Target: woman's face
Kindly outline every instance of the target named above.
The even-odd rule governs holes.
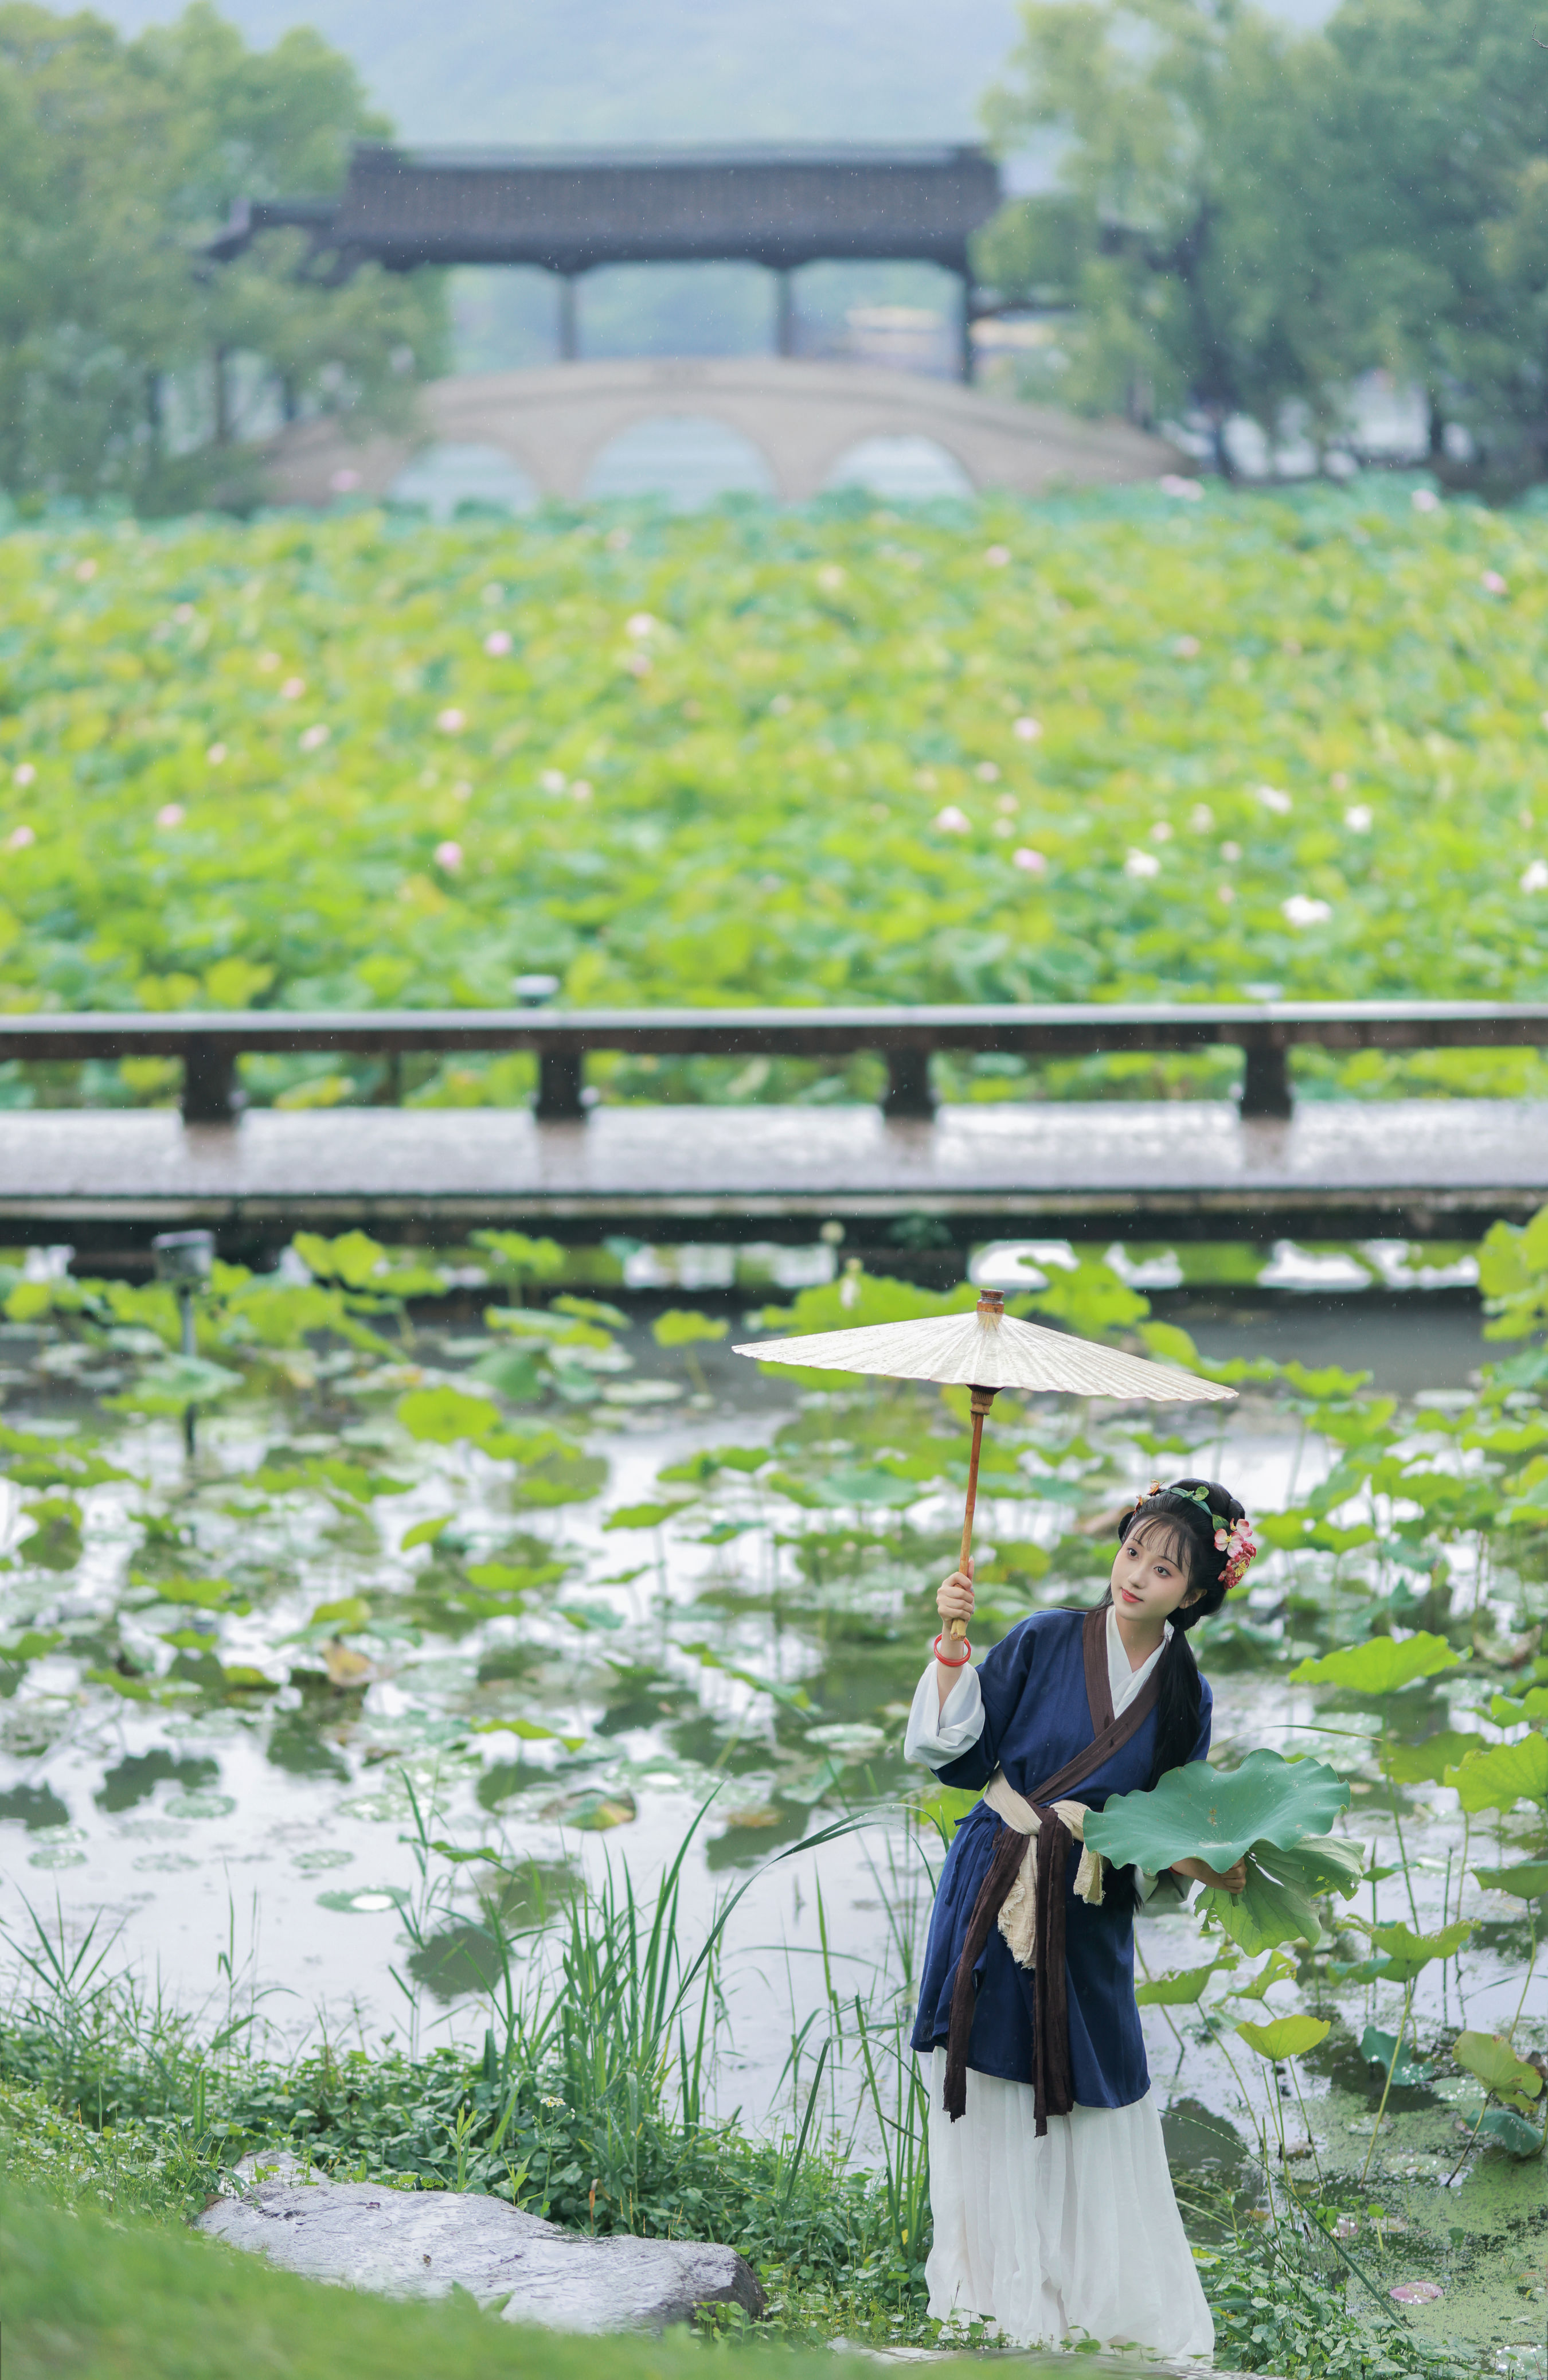
[[[1155,1519],[1137,1524],[1119,1546],[1111,1573],[1110,1587],[1114,1606],[1119,1615],[1158,1625],[1170,1618],[1179,1606],[1196,1599],[1196,1591],[1190,1585],[1184,1551],[1178,1530]]]

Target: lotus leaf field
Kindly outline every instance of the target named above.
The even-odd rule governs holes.
[[[298,1238],[273,1274],[218,1266],[187,1357],[169,1291],[58,1274],[18,1257],[1,1279],[5,1488],[0,1811],[8,1845],[0,2119],[19,2183],[132,2213],[196,2204],[243,2149],[284,2140],[334,2169],[420,2186],[496,2190],[574,2224],[732,2236],[761,2264],[787,2337],[931,2340],[921,2273],[928,2235],[920,2090],[904,2043],[930,1876],[968,1800],[901,1764],[901,1727],[930,1631],[930,1588],[953,1558],[967,1444],[966,1392],[738,1365],[715,1308],[644,1309],[624,1289],[561,1290],[559,1248],[502,1233],[432,1259],[353,1235]],[[1545,1997],[1535,1976],[1548,1866],[1548,1359],[1522,1318],[1548,1275],[1542,1223],[1494,1234],[1481,1259],[1507,1340],[1474,1384],[1402,1401],[1335,1366],[1215,1358],[1240,1403],[1169,1413],[1001,1397],[980,1482],[980,1646],[1034,1608],[1098,1595],[1121,1501],[1155,1471],[1224,1474],[1246,1495],[1265,1552],[1200,1648],[1217,1694],[1213,1767],[1106,1815],[1119,1855],[1249,1845],[1250,1890],[1143,1917],[1137,1936],[1153,2072],[1226,2362],[1286,2374],[1536,2369],[1542,2344]],[[1089,1255],[1016,1305],[1187,1362],[1198,1351]],[[770,1335],[944,1310],[968,1302],[850,1269],[747,1321]]]
[[[1542,996],[1548,943],[1548,733],[1543,726],[1548,517],[1438,500],[1422,485],[1364,481],[1346,492],[1176,499],[1153,492],[894,514],[837,499],[801,513],[732,506],[685,520],[641,512],[430,524],[381,514],[17,528],[0,540],[0,934],[8,1003],[30,1008],[506,1003],[517,971],[556,972],[566,1002],[795,1002],[1392,995]],[[1523,1089],[1538,1083],[1535,1054],[1300,1057],[1308,1087]],[[818,1071],[684,1062],[612,1073],[605,1096],[832,1096]],[[517,1058],[411,1076],[411,1097],[473,1101],[521,1095],[531,1062]],[[330,1100],[361,1087],[318,1062],[253,1063],[250,1096]],[[169,1099],[170,1065],[151,1060],[88,1077],[95,1099]],[[1107,1062],[1119,1086],[1226,1065],[1222,1058]],[[961,1069],[960,1096],[1015,1092],[1016,1061]],[[9,1100],[75,1095],[75,1078],[8,1074]]]

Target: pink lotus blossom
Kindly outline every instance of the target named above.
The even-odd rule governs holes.
[[[186,602],[174,607],[173,618],[177,625],[185,626],[192,625],[197,617],[195,606]]]
[[[984,760],[975,765],[974,773],[977,778],[984,783],[992,783],[998,781],[1000,774],[999,767],[993,760]]]
[[[1001,544],[995,544],[986,549],[984,557],[986,565],[992,568],[1003,568],[1010,564],[1011,558],[1010,550]]]
[[[1159,874],[1162,863],[1158,856],[1138,849],[1130,849],[1124,862],[1124,872],[1132,879],[1140,880],[1153,878]]]
[[[1523,892],[1533,893],[1548,889],[1548,863],[1538,857],[1530,861],[1520,878],[1520,889]]]
[[[155,822],[158,827],[164,829],[173,829],[183,823],[186,814],[183,806],[175,803],[167,803],[156,812]]]
[[[575,803],[584,804],[589,802],[593,797],[593,788],[590,783],[583,779],[577,779],[572,783],[569,788],[570,796]]]
[[[1346,771],[1336,771],[1333,774],[1330,781],[1333,790],[1340,794],[1348,790],[1349,779]]]
[[[627,670],[637,677],[642,678],[650,673],[651,665],[648,654],[643,650],[635,650],[627,655],[625,664]]]
[[[30,761],[23,761],[16,767],[13,772],[13,782],[19,786],[27,786],[35,782],[37,771],[34,764]]]
[[[971,821],[966,814],[956,805],[948,805],[937,813],[933,822],[937,831],[953,833],[965,833],[971,832]]]
[[[513,638],[507,630],[498,629],[490,633],[484,639],[484,651],[490,657],[499,658],[508,656],[513,650]]]
[[[1353,832],[1362,833],[1370,832],[1374,818],[1371,806],[1364,804],[1355,804],[1345,812],[1345,825]]]
[[[1410,501],[1414,511],[1421,514],[1432,514],[1440,508],[1441,499],[1435,492],[1428,488],[1421,487],[1413,491]]]
[[[1174,652],[1179,659],[1189,660],[1198,657],[1202,649],[1199,638],[1191,635],[1184,635],[1176,639],[1174,645]]]
[[[1508,593],[1508,583],[1501,574],[1493,569],[1482,573],[1480,582],[1482,590],[1495,597],[1502,597]]]
[[[309,752],[319,749],[329,740],[331,730],[327,724],[319,722],[308,727],[298,738],[301,750]]]
[[[95,559],[89,557],[79,562],[76,566],[75,575],[78,580],[82,583],[88,583],[94,578],[98,572],[99,565]]]
[[[645,611],[630,615],[625,624],[625,634],[633,639],[637,640],[649,638],[660,625],[654,616]]]
[[[260,672],[268,674],[281,667],[281,657],[278,652],[268,650],[258,656],[256,665]]]
[[[1206,832],[1212,830],[1215,822],[1213,810],[1206,804],[1197,804],[1190,813],[1190,826],[1195,832]]]
[[[1229,905],[1234,904],[1236,897],[1235,891],[1229,883],[1223,883],[1217,887],[1216,896],[1223,905]]]
[[[464,857],[463,846],[457,842],[450,839],[441,842],[435,848],[434,858],[438,866],[447,872],[454,872],[462,868]]]
[[[434,723],[441,732],[450,735],[461,733],[466,724],[466,714],[457,707],[447,707],[439,711]]]
[[[206,758],[210,765],[218,766],[224,763],[228,756],[227,747],[224,743],[216,741],[208,747]]]
[[[1200,501],[1204,493],[1202,480],[1167,472],[1159,479],[1158,485],[1160,492],[1171,498],[1188,501]]]
[[[333,471],[330,477],[329,485],[331,492],[341,494],[350,492],[361,485],[361,474],[357,469],[345,466]]]
[[[1044,733],[1043,726],[1037,719],[1030,715],[1022,715],[1013,722],[1012,733],[1018,740],[1030,743],[1040,739]]]
[[[18,851],[27,848],[36,842],[35,829],[24,822],[15,828],[7,839],[7,849]]]
[[[306,691],[306,680],[298,675],[292,675],[283,682],[279,690],[282,699],[291,701],[298,699]]]
[[[1328,921],[1332,915],[1331,904],[1323,899],[1298,893],[1290,896],[1281,904],[1281,913],[1293,928],[1304,929]]]
[[[1029,846],[1020,846],[1011,855],[1011,865],[1030,874],[1042,874],[1046,872],[1048,863],[1045,856],[1040,852]]]
[[[1014,817],[1019,807],[1016,795],[1007,792],[997,798],[997,808],[1003,815]]]
[[[1159,843],[1166,843],[1174,838],[1174,829],[1168,820],[1157,820],[1150,830],[1150,840]]]

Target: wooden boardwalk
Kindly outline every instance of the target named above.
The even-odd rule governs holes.
[[[741,1238],[810,1242],[824,1224],[842,1224],[850,1250],[1031,1234],[1142,1240],[1475,1238],[1498,1218],[1522,1220],[1548,1198],[1548,1102],[1303,1101],[1288,1120],[1244,1120],[1230,1102],[984,1104],[941,1108],[932,1121],[887,1118],[877,1107],[597,1107],[584,1123],[538,1123],[528,1111],[357,1108],[306,1111],[252,1110],[232,1124],[186,1123],[175,1111],[12,1111],[0,1117],[0,1245],[70,1242],[84,1254],[132,1254],[161,1231],[206,1226],[230,1257],[272,1251],[299,1227],[332,1232],[358,1226],[391,1241],[452,1245],[480,1226],[521,1229],[583,1243],[615,1233],[659,1241]]]

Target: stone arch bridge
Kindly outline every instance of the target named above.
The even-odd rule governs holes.
[[[801,502],[819,492],[850,450],[875,441],[928,440],[953,460],[971,488],[1036,495],[1056,486],[1141,481],[1177,467],[1178,456],[1166,443],[1120,422],[1089,423],[1050,408],[993,399],[958,383],[895,370],[763,357],[600,361],[441,380],[422,392],[419,434],[351,441],[333,419],[291,425],[265,448],[272,496],[282,503],[324,505],[345,493],[382,497],[426,446],[498,449],[538,494],[579,502],[608,447],[639,424],[672,418],[712,422],[743,440],[766,463],[772,492],[784,502]]]

